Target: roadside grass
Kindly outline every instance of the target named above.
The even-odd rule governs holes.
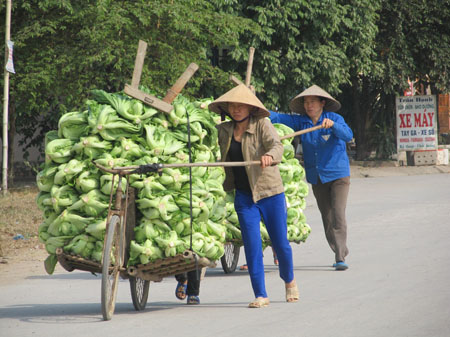
[[[0,195],[0,258],[18,258],[22,255],[26,255],[30,250],[39,249],[43,249],[43,244],[39,242],[38,235],[38,227],[43,221],[43,214],[36,204],[36,197],[39,191],[36,187],[28,187],[15,190],[10,190],[6,196]]]

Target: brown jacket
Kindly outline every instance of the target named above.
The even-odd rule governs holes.
[[[268,118],[258,118],[251,117],[248,128],[244,133],[242,137],[242,149],[244,161],[249,161],[260,160],[264,154],[271,155],[274,161],[281,161],[284,148],[275,129]],[[259,165],[245,166],[248,177],[254,202],[264,198],[269,197],[284,192],[284,189],[278,166],[267,167],[263,169]],[[218,130],[218,138],[221,154],[221,161],[229,161],[229,157],[228,153],[230,146],[234,128],[234,122],[225,122],[217,126]],[[231,167],[225,167],[226,178],[223,185],[225,191],[230,191],[235,189],[233,172]]]

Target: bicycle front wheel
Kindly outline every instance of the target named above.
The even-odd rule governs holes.
[[[149,290],[150,281],[148,281],[138,277],[134,277],[130,276],[129,280],[132,299],[133,304],[136,311],[140,311],[145,309],[147,302]]]
[[[123,232],[121,229],[121,223],[120,219],[117,215],[113,215],[111,218],[107,228],[106,238],[104,246],[102,268],[102,277],[101,298],[102,314],[104,320],[111,320],[115,307],[115,303],[118,285],[120,268],[122,263],[121,258],[122,256],[121,251],[124,246],[124,237]]]
[[[237,266],[238,260],[239,260],[240,250],[240,246],[232,243],[227,243],[224,247],[225,252],[221,259],[222,268],[226,274],[234,272]]]

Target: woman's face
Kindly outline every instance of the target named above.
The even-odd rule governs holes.
[[[244,119],[249,116],[252,106],[242,103],[228,103],[228,111],[232,118],[237,121],[240,121]]]
[[[321,100],[318,96],[305,96],[304,99],[304,108],[306,112],[307,115],[312,119],[318,119],[320,116],[323,110],[323,108],[325,104],[325,100]]]

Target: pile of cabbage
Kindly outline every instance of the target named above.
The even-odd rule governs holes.
[[[39,238],[44,244],[49,255],[44,263],[47,273],[53,273],[57,260],[55,252],[60,247],[68,254],[76,255],[86,259],[101,262],[110,192],[117,188],[117,179],[112,187],[112,175],[99,170],[93,161],[108,168],[156,163],[189,163],[188,138],[188,115],[189,121],[192,162],[216,162],[219,158],[216,124],[220,122],[217,115],[206,109],[211,99],[191,101],[181,95],[177,96],[171,114],[166,114],[120,93],[110,93],[100,90],[93,90],[90,99],[86,101],[84,109],[67,113],[60,118],[57,130],[47,132],[45,142],[45,162],[37,176],[37,185],[40,191],[37,197],[37,203],[44,215],[44,221],[39,227]],[[224,243],[241,240],[239,225],[233,204],[233,195],[225,193],[223,189],[224,171],[222,167],[192,167],[192,222],[190,204],[190,177],[188,168],[164,168],[162,174],[134,175],[127,176],[129,185],[136,189],[136,205],[138,210],[134,238],[131,242],[128,265],[145,264],[162,258],[174,256],[191,247],[199,255],[216,261],[224,254]],[[308,187],[304,180],[304,170],[294,157],[294,149],[288,140],[283,140],[285,150],[283,160],[279,165],[286,191],[288,206],[288,236],[290,241],[299,243],[306,240],[310,231],[303,213]],[[266,229],[261,223],[261,236],[265,247],[270,244]],[[280,135],[293,132],[288,127],[276,125]]]

